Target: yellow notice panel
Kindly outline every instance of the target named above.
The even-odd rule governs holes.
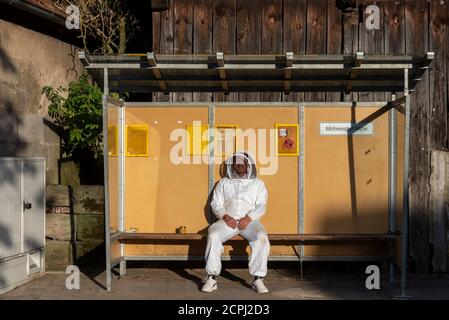
[[[189,124],[185,127],[188,134],[188,139],[185,140],[188,142],[187,149],[189,155],[200,155],[209,153],[208,146],[208,125],[202,125],[198,123]]]
[[[216,125],[215,138],[216,143],[215,146],[215,155],[219,157],[228,156],[232,155],[236,152],[237,140],[237,125]]]
[[[299,124],[275,124],[276,131],[277,153],[280,156],[297,156],[299,153]]]
[[[318,234],[339,233],[359,234],[368,233],[386,233],[388,229],[388,113],[386,109],[360,107],[354,108],[329,107],[305,108],[305,213],[304,220],[306,233]],[[309,256],[326,255],[332,256],[349,255],[386,255],[385,246],[377,243],[360,243],[352,246],[342,245],[305,246],[305,254]]]
[[[126,125],[125,137],[126,145],[126,156],[148,156],[148,125],[144,124],[145,125]]]
[[[118,132],[117,125],[109,125],[108,128],[108,155],[111,156],[117,156],[118,154]]]

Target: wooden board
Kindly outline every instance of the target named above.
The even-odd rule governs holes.
[[[222,52],[225,54],[236,54],[236,17],[235,0],[215,0],[213,3],[213,53]],[[220,102],[223,101],[237,101],[237,93],[225,94],[221,93],[214,93],[214,101]]]
[[[342,18],[341,11],[337,9],[334,1],[328,1],[327,4],[327,54],[342,54]],[[326,92],[326,101],[336,102],[337,101],[341,101],[342,93],[338,92]]]
[[[383,4],[384,22],[384,30],[385,46],[384,50],[385,54],[395,55],[398,54],[406,54],[405,47],[406,36],[405,29],[405,2],[389,2]],[[402,92],[396,92],[396,98],[402,97],[405,94]],[[391,93],[386,93],[387,100],[390,101],[392,96]]]
[[[365,54],[384,54],[385,50],[384,23],[384,14],[383,10],[384,2],[376,2],[376,4],[379,8],[380,12],[380,29],[367,29],[366,26],[365,20],[367,17],[366,13],[364,16],[364,22],[359,24],[359,51],[361,51]],[[358,93],[359,101],[385,101],[386,97],[385,93]]]
[[[208,54],[212,53],[212,8],[210,5],[210,1],[206,0],[194,0],[193,5],[193,54]],[[213,94],[205,92],[194,92],[193,95],[193,101],[202,102],[211,101]]]
[[[431,169],[430,184],[433,186],[429,196],[429,223],[431,227],[429,231],[429,236],[430,242],[434,249],[432,259],[432,272],[439,273],[448,272],[448,261],[447,238],[448,229],[447,218],[447,213],[449,213],[449,199],[448,195],[449,183],[449,151],[433,151],[431,155]]]
[[[262,35],[261,44],[262,45],[261,52],[264,54],[278,54],[282,53],[282,37],[283,15],[282,1],[276,0],[261,0]],[[282,93],[261,92],[261,101],[265,101],[272,102],[281,101]]]
[[[291,52],[304,55],[306,47],[306,0],[284,0],[284,12],[283,19],[284,23],[283,30],[283,48],[284,52]],[[283,101],[304,101],[305,94],[302,92],[294,92],[289,94],[283,94]]]
[[[193,54],[193,0],[174,0],[174,53],[179,54]],[[177,92],[173,94],[173,101],[178,102],[188,102],[192,101],[193,97],[192,92]]]
[[[305,115],[305,177],[304,186],[305,194],[304,221],[305,233],[386,233],[388,229],[388,118],[387,113],[383,113],[373,120],[374,128],[374,135],[354,135],[351,142],[347,135],[332,135],[326,136],[320,135],[320,122],[359,122],[370,118],[380,110],[376,108],[334,108],[330,106],[321,108],[306,108]],[[315,247],[309,246],[305,248],[305,255],[330,255],[334,256],[343,255],[372,255],[385,254],[385,247],[374,245],[369,246],[353,247],[332,245]]]
[[[428,239],[429,233],[428,208],[429,208],[428,198],[429,190],[430,147],[429,138],[430,131],[429,124],[429,119],[430,109],[428,92],[429,86],[429,72],[426,72],[416,87],[411,100],[411,117],[410,146],[410,195],[409,199],[410,221],[410,250],[411,256],[415,263],[416,270],[419,272],[429,272],[429,262],[430,248]],[[428,50],[428,2],[425,0],[406,2],[405,9],[406,50],[407,54],[425,54]]]
[[[327,0],[315,0],[313,1],[308,1],[307,6],[307,35],[306,39],[307,43],[306,52],[308,54],[322,54],[326,53],[327,18]],[[327,95],[323,92],[314,92],[310,93],[306,93],[306,100],[311,102],[320,101],[325,101]]]
[[[430,123],[429,128],[429,144],[433,150],[440,150],[448,147],[448,118],[447,114],[448,110],[447,106],[448,102],[447,97],[448,83],[448,44],[447,46],[449,31],[448,33],[449,8],[447,2],[430,1],[430,28],[429,33],[430,37],[429,42],[430,46],[430,50],[435,52],[435,58],[430,69],[430,105],[428,114]],[[435,247],[442,244],[438,239],[438,232],[434,233],[442,226],[439,225],[444,217],[435,216],[435,212],[433,207],[434,203],[429,201],[428,229],[429,231],[429,257],[433,266],[438,270],[444,268],[440,258],[442,248]],[[439,189],[441,186],[437,184],[430,184],[430,193]],[[428,183],[439,182],[431,176]],[[432,254],[437,255],[432,259]],[[440,210],[439,215],[443,214]],[[420,255],[420,252],[415,253]]]
[[[291,242],[308,241],[306,242],[323,241],[328,241],[332,242],[337,241],[373,241],[392,240],[397,239],[397,235],[385,234],[269,234],[268,236],[270,241]],[[130,240],[141,240],[146,244],[145,240],[151,241],[152,240],[169,240],[176,241],[199,240],[204,240],[208,237],[206,234],[184,233],[186,234],[178,233],[122,233],[118,238],[123,241]],[[235,236],[228,241],[241,241],[246,240],[241,236]]]
[[[359,51],[359,43],[358,39],[359,33],[359,25],[358,21],[353,20],[358,17],[357,13],[353,13],[356,17],[352,17],[352,14],[346,14],[343,16],[342,23],[343,24],[342,29],[343,29],[342,34],[342,50],[344,54],[354,54]],[[357,101],[358,97],[358,93],[351,93],[349,94],[343,94],[343,101]]]
[[[236,54],[256,54],[261,53],[261,0],[236,0]],[[260,92],[245,92],[243,93],[238,93],[238,101],[242,102],[249,101],[260,101]]]
[[[156,13],[153,13],[153,32],[157,32],[157,30],[160,30],[160,35],[153,35],[154,42],[153,45],[156,53],[174,53],[174,39],[173,22],[174,16],[173,14],[174,0],[169,0],[169,10],[164,11]],[[173,97],[172,93],[168,94],[160,93],[153,93],[153,101],[164,102],[168,101],[172,101]],[[154,19],[154,16],[159,16],[159,19]],[[154,27],[155,23],[159,25],[159,27]],[[155,41],[159,40],[158,45]]]
[[[431,124],[430,131],[430,144],[434,149],[439,149],[448,147],[448,128],[447,105],[447,84],[448,78],[446,45],[448,34],[447,30],[449,17],[449,10],[448,6],[445,2],[431,1],[430,4],[431,11],[430,40],[430,50],[435,52],[435,58],[430,69],[430,104],[431,108],[430,119]]]

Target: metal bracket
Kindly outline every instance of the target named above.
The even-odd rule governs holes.
[[[154,53],[153,52],[149,53],[151,52],[147,53],[147,59],[152,71],[155,78],[159,80],[158,83],[162,91],[167,92],[168,90],[167,86],[165,82],[166,81],[161,80],[162,78],[162,74],[160,70],[160,69],[157,68],[157,61]]]
[[[79,51],[78,53],[78,57],[81,62],[84,68],[90,65],[89,59],[89,55],[85,52],[83,51]]]
[[[291,85],[290,81],[292,73],[293,59],[293,52],[287,52],[286,55],[286,66],[284,69],[284,76],[286,81],[284,83],[284,92],[285,94],[289,94]]]
[[[353,63],[346,86],[345,93],[347,94],[351,92],[352,90],[352,86],[353,82],[357,77],[359,69],[363,61],[364,57],[364,53],[362,52],[357,52],[354,59]]]

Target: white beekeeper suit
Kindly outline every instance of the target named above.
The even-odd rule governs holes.
[[[251,249],[251,253],[249,261],[249,270],[250,274],[256,277],[264,277],[267,272],[267,262],[270,250],[270,244],[265,229],[259,220],[265,213],[267,201],[267,191],[263,182],[257,177],[257,173],[254,158],[246,152],[238,152],[226,160],[225,165],[225,176],[219,181],[214,190],[211,205],[212,211],[219,220],[209,227],[209,234],[207,239],[206,258],[206,271],[208,275],[218,276],[221,271],[221,256],[224,250],[223,243],[235,236],[239,234],[249,241]],[[228,226],[222,218],[226,214],[238,221],[242,218],[248,215],[252,220],[244,230],[234,229]],[[233,170],[233,160],[235,156],[239,162],[247,159],[247,172],[245,176],[241,177]]]

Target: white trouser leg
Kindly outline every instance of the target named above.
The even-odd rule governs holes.
[[[265,277],[267,273],[267,261],[269,256],[270,250],[270,245],[268,237],[264,227],[258,220],[254,220],[248,225],[246,229],[240,231],[240,233],[244,238],[248,240],[251,248],[251,254],[249,262],[249,271],[251,275],[256,276]]]
[[[239,231],[237,228],[233,229],[227,226],[227,225],[223,220],[219,220],[213,224],[209,227],[208,232],[207,244],[205,256],[206,262],[206,273],[209,275],[219,275],[221,271],[221,256],[224,250],[223,243],[235,236],[238,235]]]

